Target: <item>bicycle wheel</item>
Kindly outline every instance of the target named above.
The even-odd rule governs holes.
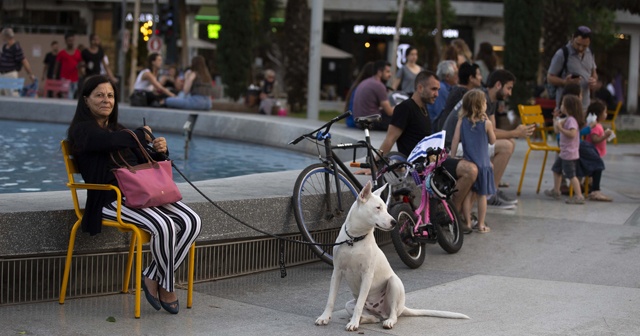
[[[410,268],[414,269],[419,267],[423,264],[425,257],[425,243],[418,242],[414,239],[413,230],[416,224],[416,215],[408,203],[401,202],[393,205],[389,212],[397,221],[397,225],[391,233],[392,242],[401,260]]]
[[[313,164],[302,171],[296,181],[293,196],[293,204],[296,221],[302,235],[307,241],[315,243],[331,244],[335,242],[336,235],[328,233],[329,229],[338,228],[343,224],[350,209],[357,197],[358,193],[357,189],[353,184],[342,172],[338,172],[341,200],[339,205],[336,189],[336,172],[322,164]],[[333,265],[332,246],[327,247],[310,245],[312,251],[328,264]]]
[[[447,252],[451,254],[456,253],[460,250],[463,244],[463,235],[461,234],[460,223],[460,219],[461,217],[454,205],[448,200],[443,200],[432,198],[430,205],[430,213],[431,221],[434,225],[437,231],[438,244]],[[452,216],[446,211],[445,206],[449,208]]]

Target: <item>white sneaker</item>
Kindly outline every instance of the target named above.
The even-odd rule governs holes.
[[[487,205],[493,208],[505,210],[509,210],[517,208],[515,204],[508,204],[504,202],[498,197],[495,195],[493,195],[487,198]]]
[[[506,195],[502,190],[498,189],[497,194],[498,198],[504,203],[509,204],[514,204],[514,205],[518,203],[518,200],[514,198],[512,198]]]

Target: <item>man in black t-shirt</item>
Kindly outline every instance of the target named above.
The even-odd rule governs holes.
[[[90,44],[89,48],[82,50],[81,54],[83,62],[84,74],[84,78],[94,75],[99,75],[101,72],[101,64],[104,67],[108,77],[114,82],[117,82],[117,78],[113,74],[104,59],[104,52],[101,46],[101,42],[99,37],[95,34],[90,34]]]
[[[419,141],[432,134],[430,121],[425,105],[434,103],[438,95],[440,84],[437,76],[432,71],[422,71],[415,77],[414,92],[411,97],[395,107],[386,136],[380,148],[383,153],[389,153],[395,142],[401,154],[408,156]],[[463,201],[477,177],[477,167],[471,162],[461,159],[448,158],[442,165],[456,178],[458,192],[454,193],[453,202],[457,209],[461,209]]]
[[[54,74],[56,59],[59,49],[59,43],[55,40],[51,42],[51,51],[46,54],[44,60],[44,67],[42,77],[43,83],[47,79],[54,79],[59,77],[59,72]],[[48,97],[53,97],[53,91],[49,91],[46,93]],[[62,94],[58,93],[60,99]]]

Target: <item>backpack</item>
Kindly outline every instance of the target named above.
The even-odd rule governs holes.
[[[547,81],[547,77],[545,75],[544,85],[546,89],[549,98],[551,99],[555,99],[556,97],[556,93],[557,87],[553,85]],[[555,75],[560,76],[561,76],[563,72],[567,69],[567,64],[569,51],[566,45],[564,45],[561,49],[563,53],[564,59],[562,68],[558,74]]]

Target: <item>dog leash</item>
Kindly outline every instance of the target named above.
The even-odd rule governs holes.
[[[325,247],[333,247],[345,244],[352,247],[354,243],[363,240],[366,236],[366,234],[362,236],[353,237],[345,230],[346,234],[350,239],[337,243],[313,243],[279,236],[255,227],[245,222],[224,209],[211,199],[203,192],[191,182],[175,164],[172,159],[170,160],[172,166],[188,184],[217,209],[239,223],[255,231],[279,240],[279,263],[281,278],[286,277],[285,252],[285,242],[298,243],[296,244],[311,245]],[[156,138],[152,133],[145,129],[141,128],[146,134],[150,136],[152,141]],[[166,160],[169,160],[169,156],[163,153],[158,153],[163,155]],[[147,147],[148,148],[153,151],[153,148]]]
[[[173,168],[183,177],[187,183],[210,203],[217,209],[239,223],[255,231],[279,240],[279,263],[281,278],[286,277],[285,254],[285,242],[288,242],[306,245],[312,245],[326,247],[333,247],[345,244],[349,246],[353,246],[353,244],[364,239],[366,235],[355,237],[352,236],[344,229],[350,239],[348,239],[338,243],[313,243],[279,236],[275,234],[262,230],[251,225],[238,218],[224,209],[212,200],[190,181],[176,166],[173,161],[171,161]]]

